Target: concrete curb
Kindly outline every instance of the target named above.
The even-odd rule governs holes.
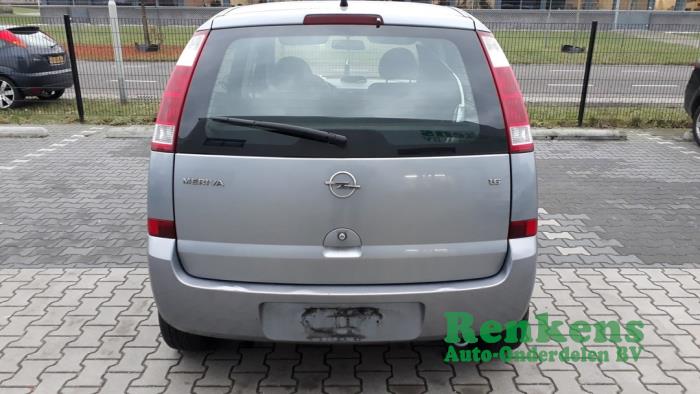
[[[575,128],[561,128],[551,129],[533,128],[532,132],[534,140],[627,140],[627,131],[622,129],[597,129]]]
[[[126,127],[111,127],[105,130],[104,134],[105,138],[119,138],[123,139],[136,138],[151,138],[153,134],[153,126],[128,126]]]
[[[2,125],[4,126],[0,126],[0,138],[46,138],[49,134],[47,129],[43,127],[27,126],[6,126]]]

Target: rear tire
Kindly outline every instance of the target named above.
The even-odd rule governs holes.
[[[199,351],[211,349],[216,343],[215,339],[184,332],[179,330],[168,323],[159,314],[159,324],[162,337],[166,344],[173,349],[184,351]]]
[[[699,146],[700,144],[700,105],[699,107],[695,109],[695,112],[693,118],[693,126],[692,133],[695,141]]]
[[[24,99],[24,95],[19,88],[17,88],[13,82],[7,78],[3,77],[0,77],[0,110],[5,110],[15,108],[19,106]]]
[[[61,97],[64,93],[66,89],[59,89],[57,90],[46,90],[41,92],[37,97],[41,100],[56,100]]]

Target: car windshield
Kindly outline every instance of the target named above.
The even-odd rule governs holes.
[[[331,147],[311,146],[295,137],[269,134],[243,127],[227,127],[200,119],[222,116],[286,123],[340,133],[348,137],[348,151],[341,154],[353,157],[374,156],[394,156],[412,152],[434,154],[500,153],[506,149],[500,106],[487,63],[475,32],[470,30],[385,26],[273,26],[261,28],[246,28],[215,30],[211,32],[198,63],[189,91],[180,132],[180,150],[195,153],[225,153],[251,155],[308,156],[339,155]],[[219,143],[228,139],[238,141],[235,145]]]

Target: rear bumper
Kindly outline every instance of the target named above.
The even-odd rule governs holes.
[[[70,88],[73,84],[71,69],[65,69],[45,72],[26,74],[15,74],[14,77],[15,82],[20,89],[29,95],[39,93],[32,90],[53,89],[63,89]]]
[[[536,265],[536,237],[510,240],[508,254],[501,270],[492,277],[473,280],[436,283],[392,285],[299,285],[265,284],[221,281],[192,277],[183,270],[177,257],[175,240],[149,237],[149,266],[152,289],[159,312],[168,323],[183,331],[212,337],[247,340],[270,340],[264,333],[261,315],[263,303],[307,303],[358,305],[389,303],[420,303],[423,311],[420,326],[414,331],[419,333],[413,340],[431,340],[443,338],[445,334],[445,311],[463,311],[473,314],[475,327],[490,319],[503,322],[520,319],[527,310],[534,285]]]

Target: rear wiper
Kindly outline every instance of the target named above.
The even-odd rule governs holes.
[[[345,146],[348,140],[346,136],[312,128],[282,123],[252,120],[248,119],[224,116],[205,118],[208,120],[235,125],[260,129],[266,131],[305,139],[332,144],[338,146]]]

